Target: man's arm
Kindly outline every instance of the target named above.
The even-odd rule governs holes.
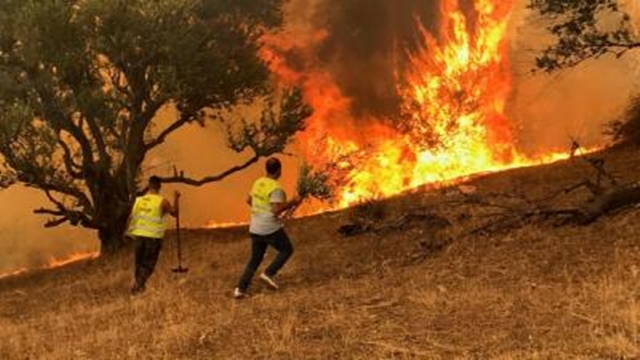
[[[273,214],[277,217],[278,217],[287,211],[300,205],[301,201],[300,197],[296,197],[290,201],[275,202],[271,202],[271,206]]]
[[[162,206],[163,214],[169,214],[173,216],[173,217],[177,217],[179,212],[179,202],[180,194],[177,190],[174,194],[174,201],[172,205],[168,200],[164,199],[163,200]]]

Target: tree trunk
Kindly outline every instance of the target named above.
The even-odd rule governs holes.
[[[114,211],[109,218],[102,222],[103,225],[98,229],[98,235],[101,245],[101,255],[108,255],[116,253],[122,250],[126,243],[124,236],[126,230],[128,215],[128,211],[119,210],[121,211]]]
[[[112,177],[108,172],[108,167],[97,169],[89,184],[90,191],[95,204],[95,214],[92,220],[96,226],[101,246],[101,255],[109,255],[121,251],[126,243],[124,238],[131,205],[130,200],[131,196],[118,180]]]
[[[591,202],[582,209],[584,223],[589,224],[608,212],[624,207],[636,205],[640,203],[640,182],[626,185],[613,187],[609,189],[602,194],[598,196]]]

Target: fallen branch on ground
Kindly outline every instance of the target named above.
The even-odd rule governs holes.
[[[368,219],[364,219],[357,217],[353,217],[350,223],[343,225],[338,229],[338,233],[345,237],[351,237],[366,233],[383,233],[389,231],[393,231],[405,229],[415,224],[426,225],[434,229],[442,229],[451,226],[451,223],[445,218],[434,213],[427,212],[421,208],[408,211],[404,214],[392,219],[386,221],[382,218],[378,218],[375,222]]]
[[[601,217],[614,211],[640,204],[640,182],[634,182],[626,184],[619,184],[618,180],[606,170],[606,163],[604,159],[584,157],[585,161],[596,170],[595,181],[585,179],[573,185],[554,192],[542,198],[535,200],[528,199],[524,196],[517,197],[513,195],[503,194],[501,198],[519,199],[518,205],[500,203],[483,199],[476,194],[466,195],[465,203],[506,210],[504,212],[495,214],[498,219],[491,220],[471,231],[471,234],[488,233],[501,230],[506,230],[517,226],[522,223],[536,218],[542,220],[556,219],[560,220],[560,224],[571,224],[586,225],[595,221]],[[561,196],[583,188],[587,189],[591,195],[582,205],[575,208],[563,209],[554,208],[549,203]],[[491,199],[500,198],[500,196],[491,195]],[[606,179],[608,184],[603,184]]]

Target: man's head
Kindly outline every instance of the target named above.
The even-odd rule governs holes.
[[[266,167],[265,165],[267,175],[272,178],[276,179],[280,178],[282,166],[280,160],[276,158],[269,158],[266,163]]]
[[[161,188],[161,181],[159,177],[155,176],[151,176],[148,181],[148,186],[149,190],[156,192],[159,192]]]

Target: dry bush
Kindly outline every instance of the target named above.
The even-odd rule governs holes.
[[[606,131],[606,134],[610,135],[616,143],[630,143],[640,145],[640,95],[639,95],[632,99],[625,112],[625,113],[621,119],[610,122]]]
[[[304,163],[301,168],[297,184],[297,194],[303,199],[314,198],[323,201],[329,201],[333,199],[333,188],[330,183],[331,176],[329,172],[325,170],[316,170],[311,165]]]

